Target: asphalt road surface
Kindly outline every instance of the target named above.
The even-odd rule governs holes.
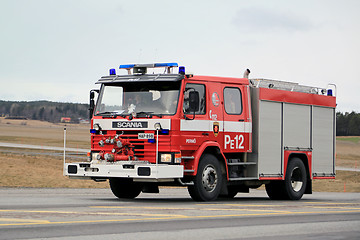
[[[108,189],[62,189],[0,188],[0,239],[128,239],[226,239],[360,239],[360,193],[315,193],[311,195],[305,195],[301,201],[272,201],[268,199],[266,193],[260,190],[254,190],[249,194],[239,194],[233,199],[223,199],[212,202],[196,202],[192,201],[185,188],[168,188],[160,189],[160,194],[142,194],[134,200],[117,200]]]

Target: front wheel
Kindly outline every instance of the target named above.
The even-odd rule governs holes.
[[[205,154],[200,160],[197,173],[194,180],[194,185],[188,186],[188,191],[193,200],[198,201],[210,201],[214,200],[219,196],[222,184],[223,178],[222,176],[220,164],[217,158],[213,155],[209,154]]]
[[[133,181],[132,179],[122,178],[110,178],[109,181],[111,190],[116,197],[121,198],[128,199],[132,199],[136,197],[141,193],[142,189],[142,185]]]

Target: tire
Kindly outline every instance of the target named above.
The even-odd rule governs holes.
[[[270,183],[265,185],[265,187],[267,194],[271,200],[280,200],[285,198],[284,195],[284,182],[282,181],[271,181]]]
[[[235,189],[235,188],[228,186],[228,193],[226,194],[220,194],[219,197],[221,198],[228,199],[232,199],[238,194],[238,190]]]
[[[298,158],[292,158],[288,165],[284,183],[284,194],[286,199],[293,200],[300,200],[305,192],[307,183],[307,174],[306,169],[303,162]]]
[[[198,201],[210,201],[215,200],[219,196],[223,180],[223,177],[221,171],[220,163],[217,158],[213,155],[209,154],[206,154],[202,156],[199,164],[197,174],[194,179],[194,185],[188,186],[188,191],[193,200]]]
[[[142,189],[142,185],[138,183],[134,183],[132,179],[120,178],[110,178],[109,181],[111,190],[116,197],[124,199],[132,199],[136,197],[140,194]]]
[[[275,200],[297,200],[301,199],[306,189],[307,180],[307,176],[306,169],[303,162],[298,158],[292,158],[289,162],[287,168],[285,179],[284,181],[272,181],[268,184],[265,185],[266,191],[270,199]]]

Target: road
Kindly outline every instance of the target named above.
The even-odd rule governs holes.
[[[223,199],[212,202],[195,202],[191,200],[185,188],[165,188],[160,190],[160,194],[142,194],[134,200],[123,200],[115,199],[109,189],[52,189],[0,188],[0,239],[130,239],[275,239],[358,239],[360,235],[360,193],[315,193],[311,195],[305,195],[301,201],[272,201],[268,199],[265,192],[261,190],[254,190],[249,194],[238,194],[233,200]]]
[[[24,144],[10,143],[4,142],[0,142],[0,147],[12,148],[29,149],[48,150],[63,151],[64,149],[63,147],[49,146],[38,145]],[[85,153],[89,152],[89,149],[72,148],[66,147],[66,151],[74,152]]]

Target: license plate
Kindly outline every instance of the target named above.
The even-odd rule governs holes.
[[[138,133],[138,139],[154,139],[154,133]]]

